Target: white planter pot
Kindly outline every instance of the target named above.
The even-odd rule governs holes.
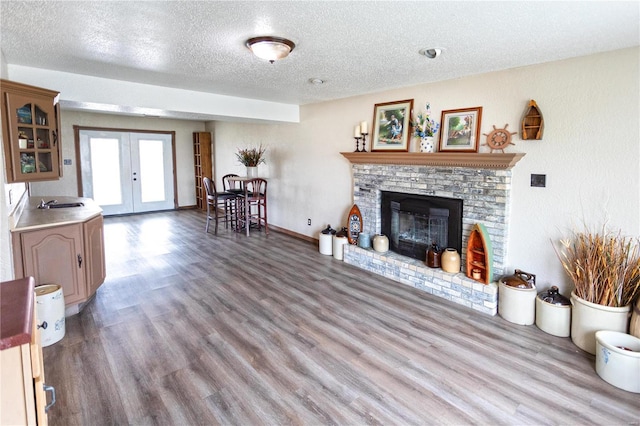
[[[535,286],[528,289],[513,287],[509,286],[502,282],[499,282],[498,307],[498,311],[501,317],[510,322],[521,325],[532,325],[535,320],[535,301],[537,294]]]
[[[572,291],[570,300],[572,304],[571,329],[571,338],[574,344],[585,351],[591,354],[596,354],[596,343],[595,332],[602,330],[617,331],[623,333],[627,333],[631,306],[619,307],[609,307],[588,302],[578,297]]]
[[[61,340],[65,334],[65,306],[62,286],[55,284],[49,284],[35,287],[37,316],[38,320],[38,327],[40,330],[40,343],[42,347],[47,347]]]
[[[320,233],[319,236],[319,251],[321,254],[328,255],[332,255],[333,253],[332,244],[333,246],[333,235],[329,233],[327,234]]]
[[[636,393],[640,393],[640,339],[628,334],[612,331],[599,331],[595,333],[596,345],[596,372],[601,378],[614,386],[627,391]]]
[[[535,321],[538,328],[549,334],[560,337],[570,337],[571,310],[571,305],[558,305],[546,302],[538,297],[536,297]]]
[[[258,167],[250,167],[248,166],[246,167],[247,177],[252,178],[257,178],[258,176]]]
[[[345,237],[339,237],[334,235],[333,238],[333,248],[332,246],[333,257],[338,260],[343,260],[344,254],[344,245],[348,243],[348,239]]]
[[[640,298],[638,298],[635,305],[633,306],[632,311],[631,319],[629,329],[629,334],[634,336],[640,339]]]

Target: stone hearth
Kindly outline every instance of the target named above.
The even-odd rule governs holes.
[[[465,163],[457,167],[455,155],[448,154],[382,153],[342,153],[352,162],[354,203],[358,205],[363,217],[364,232],[377,235],[381,229],[381,191],[391,191],[463,199],[463,211],[462,272],[457,274],[446,273],[439,269],[428,268],[424,262],[391,252],[381,253],[355,246],[345,246],[344,261],[351,264],[429,293],[491,315],[497,314],[497,286],[496,282],[486,285],[466,277],[465,273],[466,247],[471,229],[475,223],[483,223],[488,230],[493,246],[493,262],[494,280],[504,274],[509,220],[511,181],[511,168],[524,154],[467,154],[460,157]],[[384,164],[391,161],[395,164]]]

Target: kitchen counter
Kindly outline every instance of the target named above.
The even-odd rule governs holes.
[[[102,214],[102,209],[93,199],[81,197],[57,196],[37,197],[28,197],[20,215],[17,219],[15,225],[11,228],[11,232],[17,232],[41,229],[63,225],[81,223]],[[59,204],[66,203],[74,203],[81,202],[85,206],[77,207],[73,207],[41,209],[37,208],[42,199],[46,202],[53,200],[57,200]]]
[[[34,279],[30,277],[21,279],[10,281],[0,283],[0,351],[31,342],[34,301]]]

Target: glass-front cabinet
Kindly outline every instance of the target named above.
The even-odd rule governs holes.
[[[2,95],[2,115],[3,137],[8,182],[21,182],[51,180],[58,179],[61,175],[61,155],[59,135],[59,119],[58,92],[26,85],[5,80],[0,80]]]

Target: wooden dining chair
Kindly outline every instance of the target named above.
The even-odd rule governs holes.
[[[228,178],[233,177],[237,177],[240,175],[234,174],[225,174],[222,178],[223,189],[224,193],[231,194],[235,195],[235,198],[229,197],[225,202],[225,213],[226,215],[235,217],[237,214],[237,209],[238,199],[243,195],[243,189],[242,182],[233,181]]]
[[[238,194],[243,192],[243,190],[241,182],[233,181],[228,180],[231,177],[238,177],[238,174],[227,174],[222,177],[223,188],[223,192],[234,193]]]
[[[226,209],[228,200],[235,200],[236,195],[229,193],[217,193],[215,182],[204,176],[203,181],[207,196],[207,216],[205,228],[205,232],[208,232],[210,220],[215,220],[215,232],[217,235],[219,219],[221,218],[227,228],[230,223],[234,227],[236,214],[230,214]]]
[[[267,181],[262,178],[256,178],[244,182],[247,194],[246,199],[238,200],[238,207],[242,210],[238,217],[242,226],[251,226],[253,223],[260,230],[264,224],[265,234],[268,234],[267,199]]]

